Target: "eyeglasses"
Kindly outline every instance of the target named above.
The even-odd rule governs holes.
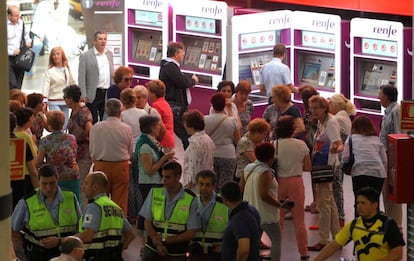
[[[131,78],[123,78],[124,83],[125,82],[128,82],[133,80],[132,76]]]

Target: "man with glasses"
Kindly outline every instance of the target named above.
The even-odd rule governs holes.
[[[106,93],[108,89],[113,82],[112,76],[114,72],[113,59],[113,54],[110,50],[106,49],[107,37],[107,32],[98,31],[94,33],[94,47],[82,54],[79,59],[78,76],[78,83],[82,92],[81,101],[84,102],[91,112],[93,117],[93,123],[103,119]]]

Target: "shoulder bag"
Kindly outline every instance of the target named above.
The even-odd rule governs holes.
[[[229,116],[224,116],[226,117],[223,117],[220,121],[215,127],[209,134],[210,138],[215,132],[222,124]]]
[[[342,172],[346,175],[351,175],[352,166],[353,166],[355,160],[353,151],[352,142],[352,135],[349,135],[349,142],[350,156],[348,160],[348,162],[342,164]]]
[[[20,50],[19,54],[16,58],[15,63],[15,67],[22,69],[26,71],[30,71],[32,67],[34,61],[35,55],[34,51],[29,48],[26,47],[24,36],[25,34],[25,27],[23,23],[22,38],[21,36]]]

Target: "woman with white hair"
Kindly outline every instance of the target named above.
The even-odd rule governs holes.
[[[354,116],[356,113],[356,109],[353,103],[341,94],[335,94],[327,99],[329,106],[329,113],[332,114],[337,121],[339,125],[340,131],[340,136],[343,143],[351,133],[352,122],[350,116]],[[338,209],[339,221],[340,225],[344,227],[345,215],[344,209],[343,190],[343,174],[340,167],[334,176],[333,185],[334,198]],[[339,159],[340,161],[342,157],[342,153],[338,154]]]

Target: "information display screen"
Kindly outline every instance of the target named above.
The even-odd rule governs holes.
[[[138,25],[147,25],[159,27],[162,27],[163,18],[161,12],[148,11],[144,10],[135,10],[135,24]]]
[[[217,28],[216,19],[198,17],[190,16],[186,16],[185,19],[185,30],[188,31],[198,32],[203,33],[216,34],[217,31],[216,26]]]

